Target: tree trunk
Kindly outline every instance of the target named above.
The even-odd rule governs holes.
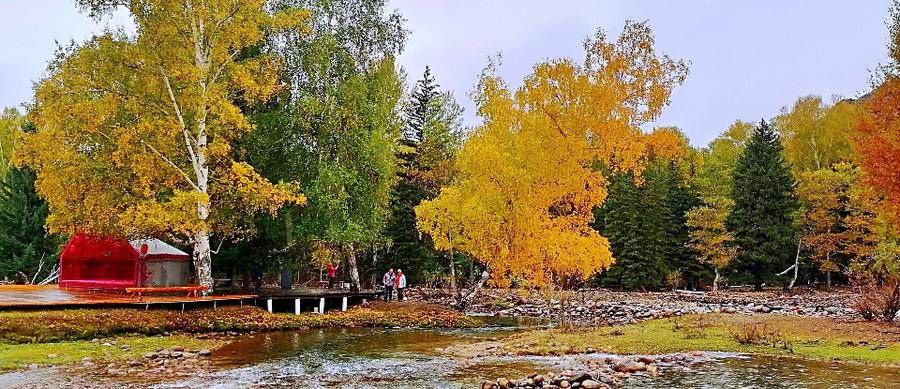
[[[213,290],[213,283],[211,265],[211,255],[209,237],[208,231],[205,229],[195,234],[194,239],[194,264],[198,283],[202,286],[206,286],[207,290],[203,294],[210,294]]]
[[[347,245],[348,257],[348,267],[351,283],[351,291],[357,291],[361,290],[361,287],[358,270],[356,254],[355,250],[352,244]]]
[[[450,277],[450,289],[451,295],[455,298],[458,294],[457,284],[456,279],[456,274],[454,252],[451,246],[449,253]]]
[[[788,287],[788,289],[793,289],[794,286],[798,277],[799,269],[799,258],[801,249],[802,241],[803,240],[799,241],[798,242],[798,246],[795,258],[794,269],[794,274],[792,279]]]
[[[713,284],[713,292],[717,292],[718,290],[718,283],[720,279],[720,275],[718,267],[714,267],[715,276]]]
[[[470,288],[466,292],[463,296],[461,296],[455,307],[458,311],[464,311],[472,302],[483,285],[487,280],[489,276],[488,270],[484,270],[481,274],[480,278],[472,284]]]

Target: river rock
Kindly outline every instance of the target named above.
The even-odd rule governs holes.
[[[635,359],[639,362],[649,365],[649,364],[653,364],[655,361],[654,359],[648,356],[640,356]]]
[[[211,355],[211,351],[208,349],[202,349],[197,352],[198,355],[203,356],[209,356]]]
[[[566,381],[565,379],[560,381],[559,386],[561,388],[567,388],[571,387],[571,383],[567,380]]]
[[[504,378],[501,378],[497,380],[497,385],[501,388],[509,388],[510,386],[510,382],[508,379]]]
[[[617,364],[614,369],[619,372],[628,373],[633,373],[646,370],[647,366],[641,362],[633,361],[626,361],[628,362]]]
[[[604,385],[596,381],[589,379],[582,382],[580,387],[586,389],[596,389],[600,388]]]

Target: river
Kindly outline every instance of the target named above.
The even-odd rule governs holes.
[[[497,327],[492,329],[468,330],[341,329],[270,333],[247,336],[217,351],[215,360],[220,370],[210,376],[157,385],[158,388],[191,387],[230,388],[259,387],[358,388],[478,388],[483,380],[500,377],[519,378],[531,372],[542,373],[583,366],[586,358],[603,358],[603,355],[556,357],[502,357],[462,358],[453,356],[443,351],[445,347],[503,337],[515,330],[508,327]],[[680,387],[703,388],[900,388],[900,370],[893,368],[802,360],[796,358],[707,353],[704,362],[687,367],[675,366],[661,368],[659,377],[634,376],[624,383],[627,388],[665,388]]]

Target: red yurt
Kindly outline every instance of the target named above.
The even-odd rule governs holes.
[[[190,284],[190,255],[166,243],[156,239],[125,240],[105,237],[95,237],[77,234],[67,243],[60,256],[60,267],[59,286],[64,287],[99,289],[113,289],[122,290],[129,287],[157,287],[182,286]]]

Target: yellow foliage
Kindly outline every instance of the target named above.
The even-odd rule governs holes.
[[[586,43],[587,58],[583,66],[569,60],[554,60],[536,65],[521,87],[513,93],[495,73],[495,64],[490,64],[481,78],[475,98],[484,123],[474,131],[461,150],[457,162],[460,179],[432,201],[426,201],[416,208],[418,229],[432,237],[439,249],[454,248],[468,253],[490,268],[493,282],[505,287],[513,278],[535,286],[546,286],[569,278],[584,279],[613,263],[608,241],[591,228],[593,208],[605,201],[607,181],[599,164],[614,170],[641,171],[653,144],[660,153],[671,155],[676,143],[671,135],[661,132],[651,138],[641,132],[640,125],[656,118],[667,103],[672,88],[683,81],[687,72],[686,64],[655,54],[650,28],[644,23],[628,23],[617,42],[607,42],[602,32]]]
[[[306,202],[295,184],[271,184],[254,172],[248,164],[233,161],[232,143],[254,128],[234,101],[250,104],[268,99],[276,91],[281,60],[264,54],[247,59],[239,54],[246,48],[257,46],[271,29],[300,28],[309,12],[296,10],[273,14],[267,11],[266,0],[133,0],[120,2],[130,11],[138,28],[134,36],[110,32],[62,51],[51,64],[46,78],[37,85],[29,119],[38,130],[22,136],[14,162],[33,168],[37,174],[36,189],[50,203],[49,229],[54,232],[144,236],[176,233],[195,241],[208,240],[210,229],[226,232],[241,213],[264,212],[275,213],[284,203],[299,204]]]

